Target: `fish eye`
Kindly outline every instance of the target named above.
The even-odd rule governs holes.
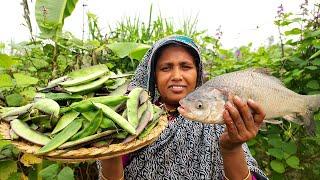
[[[197,109],[201,109],[203,106],[202,102],[199,101],[196,106]]]

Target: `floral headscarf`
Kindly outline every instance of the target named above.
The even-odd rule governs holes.
[[[219,140],[220,135],[224,132],[224,126],[220,125],[205,124],[188,120],[179,114],[174,120],[170,121],[168,126],[154,143],[135,152],[129,155],[131,161],[125,168],[125,179],[129,180],[144,179],[154,180],[163,179],[188,179],[192,180],[211,179],[223,179],[223,161],[220,153]],[[199,50],[195,44],[190,38],[183,36],[171,36],[160,40],[146,53],[143,60],[136,70],[135,76],[130,84],[129,89],[138,86],[142,87],[150,91],[155,91],[154,96],[157,96],[157,90],[151,85],[154,72],[151,71],[154,59],[154,55],[158,49],[164,45],[177,42],[188,46],[197,52],[198,74],[197,86],[202,85],[202,67]],[[246,144],[244,144],[243,149],[245,153],[248,166],[257,179],[267,179],[263,172],[259,169],[256,160],[252,157]]]

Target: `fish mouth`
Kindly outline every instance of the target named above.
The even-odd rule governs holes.
[[[177,109],[180,114],[185,117],[189,119],[195,119],[196,117],[190,113],[190,110],[186,107],[184,106],[183,101],[184,100],[180,100],[179,103],[180,105]]]

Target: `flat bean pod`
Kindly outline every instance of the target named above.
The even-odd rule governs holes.
[[[59,120],[57,124],[51,134],[54,134],[60,131],[66,127],[68,125],[75,119],[77,118],[80,113],[76,111],[72,110],[73,111],[70,111],[63,115]]]
[[[65,90],[69,92],[74,93],[85,91],[88,91],[96,89],[101,87],[109,78],[108,76],[103,76],[97,80],[94,81],[86,84],[82,84],[77,86],[68,87],[64,88]]]
[[[86,128],[84,128],[73,136],[71,139],[72,141],[86,137],[96,133],[98,129],[99,128],[103,118],[103,115],[101,110],[99,110],[96,115],[95,117]]]
[[[100,71],[94,72],[86,76],[80,77],[73,79],[69,80],[59,83],[61,85],[65,87],[74,86],[87,83],[92,81],[100,77],[101,77],[106,74],[108,70],[106,69]]]
[[[64,143],[69,139],[75,134],[76,134],[81,127],[82,125],[82,120],[83,119],[79,118],[70,123],[68,126],[59,133],[48,143],[40,149],[39,150],[36,154],[42,154],[46,153],[55,149]]]
[[[50,142],[50,138],[44,135],[39,133],[40,132],[35,131],[29,127],[26,123],[18,119],[16,119],[10,122],[10,124],[12,129],[18,136],[31,142],[35,144],[41,145],[45,145],[49,143]]]
[[[109,107],[103,104],[99,103],[93,103],[97,108],[101,109],[104,114],[111,119],[122,128],[131,134],[135,134],[136,132],[135,128],[125,119],[124,118]]]
[[[31,103],[32,104],[28,104],[24,106],[19,107],[15,107],[3,108],[2,110],[2,114],[1,112],[0,118],[3,118],[11,116],[19,116],[26,113],[32,108],[33,104]]]
[[[94,109],[94,105],[92,103],[94,102],[103,104],[109,106],[115,106],[119,104],[128,99],[128,97],[126,96],[100,96],[102,97],[97,97],[89,98],[85,100],[78,102],[73,103],[68,107],[71,109],[73,109],[80,112],[85,112],[91,109]]]
[[[63,144],[59,147],[59,149],[63,149],[67,148],[81,144],[94,140],[99,138],[104,137],[113,133],[117,131],[115,130],[109,130],[107,131],[106,131],[92,135],[85,137],[82,138],[77,140],[67,142]]]
[[[55,101],[51,99],[43,98],[45,99],[40,99],[34,103],[33,108],[35,108],[39,110],[48,114],[53,115],[58,118],[59,116],[60,107],[58,103]]]
[[[139,98],[140,94],[143,90],[143,89],[139,87],[134,89],[129,93],[128,97],[130,98],[127,101],[127,115],[129,123],[135,128],[138,126],[139,121],[137,112],[138,110]]]

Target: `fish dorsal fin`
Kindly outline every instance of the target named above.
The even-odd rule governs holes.
[[[267,68],[251,68],[247,71],[256,72],[254,73],[259,73],[266,76],[271,79],[275,82],[283,86],[285,86],[283,82],[277,78],[273,76],[272,77],[271,70]]]
[[[258,73],[265,74],[266,75],[271,76],[271,70],[267,68],[251,68],[248,70]]]

